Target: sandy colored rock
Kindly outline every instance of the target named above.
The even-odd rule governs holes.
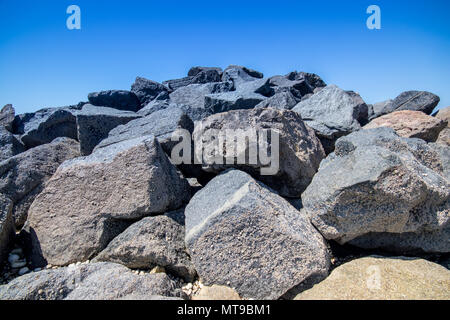
[[[225,286],[214,285],[210,287],[206,286],[205,286],[200,290],[199,294],[193,297],[192,300],[227,300],[225,301],[241,300],[241,299],[238,293],[233,289]]]
[[[419,138],[429,142],[435,142],[438,137],[440,132],[446,127],[446,121],[444,121],[435,117],[429,116],[420,111],[401,110],[403,111],[397,111],[380,117],[375,119],[365,126],[364,129],[371,129],[381,127],[389,127],[394,129],[399,136],[410,138]]]
[[[421,259],[400,257],[394,258],[372,257],[366,257],[349,262],[335,269],[326,280],[316,285],[312,289],[302,292],[294,300],[450,300],[450,271],[440,265]]]
[[[447,108],[440,109],[438,113],[436,114],[436,118],[440,119],[447,122],[447,127],[442,130],[439,135],[436,141],[438,143],[450,146],[450,107],[445,107]]]

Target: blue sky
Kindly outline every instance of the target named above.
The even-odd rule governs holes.
[[[404,90],[428,90],[441,96],[441,107],[450,106],[450,1],[416,1],[412,0],[362,1],[349,0],[339,1],[234,1],[166,1],[60,0],[54,1],[0,0],[0,106],[11,102],[19,113],[34,111],[40,108],[68,105],[87,100],[88,92],[110,89],[129,89],[137,75],[160,81],[185,76],[191,66],[200,65],[225,67],[230,64],[244,65],[263,72],[266,76],[285,74],[292,70],[316,72],[328,83],[359,92],[368,104],[395,97]],[[369,30],[366,26],[366,8],[373,3],[381,7],[382,30]],[[82,30],[71,30],[66,29],[66,8],[74,3],[81,8]]]

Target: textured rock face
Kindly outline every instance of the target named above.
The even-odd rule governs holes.
[[[221,68],[217,67],[204,67],[199,66],[195,67],[192,67],[188,72],[188,76],[191,77],[198,75],[199,73],[208,71],[213,70],[217,72],[221,77],[223,72],[223,71]]]
[[[15,116],[15,110],[11,104],[6,104],[0,111],[0,126],[1,126],[5,127],[8,131],[12,131],[13,129],[13,124]]]
[[[329,258],[324,240],[310,223],[306,217],[302,215],[285,200],[272,192],[245,173],[237,170],[232,170],[215,178],[203,189],[194,196],[186,208],[186,236],[185,241],[196,269],[203,283],[209,286],[214,284],[232,286],[242,297],[261,299],[276,299],[287,294],[299,290],[301,284],[312,284],[323,279],[328,274]]]
[[[189,186],[186,180],[181,178],[154,137],[148,136],[126,141],[102,148],[87,157],[76,158],[61,165],[31,206],[29,213],[29,224],[34,248],[40,248],[43,257],[52,265],[66,265],[74,262],[87,260],[104,249],[111,240],[119,234],[135,219],[179,208],[190,196]]]
[[[137,77],[134,83],[131,88],[131,92],[133,92],[138,98],[142,106],[146,105],[156,98],[161,94],[167,94],[169,90],[163,85],[157,82],[140,77]]]
[[[275,92],[279,93],[282,92],[288,92],[292,94],[296,99],[301,100],[302,97],[308,94],[312,94],[314,89],[308,82],[305,78],[296,80],[298,79],[291,80],[285,76],[274,76],[269,79],[270,85],[275,88]]]
[[[8,250],[10,246],[13,241],[15,234],[14,221],[12,213],[12,201],[5,196],[0,193],[0,265],[2,265],[6,258],[8,254]]]
[[[245,67],[233,65],[229,65],[223,72],[222,79],[225,82],[230,81],[234,83],[236,85],[240,83],[249,81],[253,81],[257,79],[263,78],[263,74],[259,72]]]
[[[46,181],[54,174],[60,164],[66,160],[79,156],[79,145],[76,141],[66,138],[58,138],[51,143],[36,147],[8,159],[0,163],[0,193],[5,195],[11,199],[14,205],[13,214],[17,228],[21,226],[26,222],[28,210],[35,198],[42,190]]]
[[[63,107],[61,108],[52,108],[39,110],[35,113],[29,113],[17,116],[14,121],[14,131],[13,133],[21,135],[21,140],[27,148],[31,148],[48,143],[59,137],[66,137],[77,140],[76,116],[72,113],[78,109],[74,107]]]
[[[195,142],[196,154],[202,155],[201,148],[211,151],[207,156],[217,157],[232,154],[233,149],[223,152],[221,147],[215,148],[216,140],[210,139],[208,133],[210,129],[220,130],[220,134],[226,134],[226,130],[233,130],[239,142],[244,141],[246,136],[251,136],[247,130],[256,130],[269,129],[279,133],[279,169],[271,175],[261,175],[261,168],[268,167],[273,164],[263,164],[259,161],[252,164],[247,155],[245,164],[221,164],[212,164],[206,161],[203,156],[203,169],[208,172],[219,172],[231,167],[238,168],[255,176],[260,180],[276,190],[283,196],[292,197],[299,197],[311,181],[316,172],[321,161],[325,156],[319,141],[311,128],[307,127],[297,113],[287,110],[263,109],[254,109],[252,110],[239,110],[213,115],[196,125],[193,136]],[[256,136],[250,144],[244,143],[238,143],[236,148],[238,157],[248,154],[249,150],[255,148]],[[259,133],[259,147],[261,148],[262,137]],[[238,128],[242,131],[234,131]]]
[[[329,85],[312,96],[308,99],[297,104],[292,110],[300,114],[306,124],[312,127],[320,139],[324,148],[327,153],[331,152],[334,148],[335,139],[361,129],[361,123],[367,119],[368,108],[365,103],[361,103],[362,99],[354,93],[347,92],[334,85]]]
[[[194,126],[192,121],[180,108],[174,107],[166,109],[154,112],[148,116],[140,119],[134,120],[124,125],[122,125],[110,131],[108,137],[102,141],[97,148],[101,148],[115,143],[132,139],[147,135],[152,135],[156,137],[166,153],[169,155],[173,147],[177,142],[171,142],[172,134],[178,129],[185,129],[192,133]]]
[[[287,80],[296,81],[306,80],[309,86],[313,88],[314,92],[315,94],[319,88],[320,89],[324,87],[326,87],[326,83],[317,75],[313,73],[301,72],[294,71],[286,75]]]
[[[393,101],[392,108],[397,111],[404,110],[421,111],[427,114],[431,114],[441,99],[436,95],[432,93],[424,91],[408,91],[402,93],[396,98]]]
[[[131,121],[140,117],[140,116],[133,112],[119,110],[107,107],[99,107],[87,104],[83,108],[76,116],[77,122],[78,139],[80,143],[80,153],[84,156],[91,154],[93,150],[101,141],[107,137],[109,132],[118,126],[123,125]]]
[[[25,146],[11,133],[3,127],[0,126],[0,161],[3,161],[7,159],[20,153],[25,151]]]
[[[100,92],[90,93],[88,96],[89,101],[92,105],[97,106],[106,107],[120,110],[137,112],[141,107],[140,101],[138,98],[133,92],[122,90],[109,90]]]
[[[130,268],[139,269],[151,269],[156,266],[163,267],[168,272],[189,282],[193,281],[196,274],[195,270],[185,249],[184,238],[185,232],[184,225],[171,218],[170,214],[166,215],[145,218],[135,223],[114,239],[109,244],[95,259],[95,261],[108,261],[122,264]],[[171,213],[180,216],[184,221],[184,212]]]
[[[326,280],[316,285],[311,289],[303,292],[297,296],[295,300],[450,300],[450,271],[440,265],[420,259],[400,257],[396,258],[368,257],[351,261],[335,269]]]
[[[439,134],[446,126],[446,122],[443,121],[434,117],[429,116],[422,112],[416,111],[405,110],[403,111],[397,111],[375,119],[365,126],[364,129],[371,129],[381,127],[389,127],[394,129],[399,136],[409,138],[419,138],[429,142],[434,142],[438,139]]]
[[[116,300],[137,297],[152,300],[154,296],[177,297],[183,297],[182,291],[178,288],[177,284],[164,274],[136,275],[124,266],[112,263],[92,263],[52,270],[46,270],[25,275],[14,280],[8,284],[0,287],[0,300]]]
[[[443,121],[447,122],[447,127],[442,130],[439,135],[437,140],[436,141],[437,143],[445,145],[450,146],[450,107],[440,109],[438,113],[436,114],[436,118],[437,118]]]
[[[201,84],[215,82],[221,82],[221,78],[222,72],[217,70],[213,68],[206,68],[208,69],[199,70],[194,76],[190,76],[180,79],[164,81],[162,85],[166,85],[170,89],[174,91],[184,86],[192,84]]]
[[[418,139],[399,138],[391,128],[379,128],[360,131],[339,139],[336,144],[336,151],[324,160],[312,182],[302,195],[304,209],[313,223],[326,238],[335,240],[342,244],[347,242],[365,248],[381,248],[402,252],[410,251],[447,252],[450,247],[449,205],[450,199],[449,171],[450,155],[447,149],[436,144],[430,144]]]
[[[284,110],[289,110],[296,106],[299,101],[295,98],[291,92],[287,91],[288,92],[280,92],[266,99],[254,107],[257,108],[270,108]]]
[[[448,107],[440,109],[436,115],[436,118],[440,119],[448,123],[449,126],[450,124],[450,107]]]
[[[203,301],[210,300],[224,300],[226,301],[241,300],[238,293],[234,290],[231,288],[224,286],[213,285],[212,287],[205,286],[200,290],[199,294],[193,297],[192,300],[199,300]]]

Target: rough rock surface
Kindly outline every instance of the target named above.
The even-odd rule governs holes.
[[[325,155],[320,143],[313,130],[304,124],[300,116],[295,112],[287,110],[263,109],[254,109],[250,110],[239,110],[212,115],[196,125],[193,136],[195,141],[196,153],[202,161],[203,169],[208,172],[219,172],[231,167],[237,168],[256,176],[260,180],[279,192],[282,196],[293,197],[299,197],[311,181]],[[240,129],[240,132],[236,131],[237,140],[243,142],[246,136],[252,136],[245,130],[272,130],[279,133],[279,169],[269,175],[261,175],[261,168],[271,167],[266,163],[262,163],[260,157],[257,162],[252,163],[248,157],[249,149],[255,149],[256,137],[251,140],[251,144],[238,142],[235,155],[239,157],[247,153],[245,164],[223,164],[212,164],[209,159],[217,157],[233,156],[232,151],[218,146],[217,140],[212,140],[208,133],[210,129],[218,129],[223,135],[228,129],[233,130]],[[258,133],[260,151],[265,147],[261,142],[263,136]],[[202,147],[210,152],[202,158]]]
[[[361,129],[361,123],[367,120],[368,108],[365,103],[361,103],[362,99],[358,98],[355,93],[347,92],[334,85],[329,85],[318,92],[308,99],[297,104],[292,110],[300,114],[305,123],[314,129],[321,141],[326,153],[332,152],[334,148],[334,144],[335,140],[350,133]]]
[[[161,94],[168,93],[168,88],[161,84],[157,82],[140,77],[137,77],[134,83],[131,88],[131,92],[133,92],[138,98],[141,104],[141,106],[145,106],[149,103],[159,95]]]
[[[2,265],[8,255],[8,250],[13,241],[15,234],[14,220],[12,213],[12,201],[2,194],[0,194],[0,267]]]
[[[83,106],[82,110],[76,114],[78,138],[80,145],[80,153],[84,156],[91,154],[93,150],[101,141],[107,137],[109,132],[116,127],[127,123],[141,117],[133,112],[119,110],[107,107],[100,107],[87,104],[88,105]]]
[[[4,127],[0,127],[0,162],[5,160],[20,153],[25,151],[25,146],[11,133]]]
[[[434,117],[429,116],[422,112],[418,111],[402,110],[404,111],[397,111],[380,117],[373,120],[363,128],[366,129],[371,129],[381,127],[389,127],[394,129],[399,136],[410,138],[419,138],[429,142],[436,142],[440,132],[448,125],[443,121]]]
[[[193,76],[189,76],[184,78],[165,81],[162,83],[170,89],[174,91],[184,86],[192,84],[200,84],[216,82],[221,82],[222,72],[218,71],[213,68],[208,68],[210,69],[205,69],[201,70]]]
[[[122,90],[108,90],[106,91],[96,92],[88,94],[88,99],[90,103],[95,106],[105,107],[112,108],[120,110],[137,112],[141,107],[140,101],[138,98],[133,92]]]
[[[48,143],[59,137],[66,137],[77,140],[76,116],[73,113],[80,109],[74,106],[67,107],[42,109],[34,113],[28,113],[16,116],[13,125],[13,133],[21,135],[21,140],[27,148],[31,148]]]
[[[52,270],[46,270],[25,275],[14,280],[6,285],[0,287],[0,300],[113,300],[126,299],[133,297],[152,300],[155,296],[180,297],[184,296],[178,285],[165,274],[157,274],[137,275],[122,265],[111,263],[92,263],[90,264],[72,265],[68,267]]]
[[[119,142],[136,138],[147,135],[152,135],[156,137],[166,153],[170,156],[173,145],[177,144],[178,142],[171,142],[172,134],[178,129],[185,129],[192,133],[194,125],[191,119],[179,108],[174,107],[158,111],[152,113],[146,117],[131,121],[110,131],[108,137],[102,141],[100,143],[96,148],[100,148]]]
[[[57,138],[52,143],[39,146],[10,158],[0,163],[0,193],[5,195],[11,199],[14,205],[13,214],[16,226],[19,227],[23,225],[27,218],[28,210],[35,198],[42,190],[46,181],[54,174],[60,164],[66,160],[79,156],[79,144],[74,140],[67,138]]]
[[[223,81],[225,82],[230,81],[237,85],[241,83],[249,81],[253,81],[264,77],[263,74],[257,71],[242,66],[230,65],[223,71],[222,80]]]
[[[445,107],[447,108],[440,109],[438,113],[436,114],[436,118],[440,119],[447,122],[447,127],[443,129],[440,133],[436,142],[442,144],[449,146],[450,146],[450,107]]]
[[[401,257],[391,258],[378,257],[374,256],[354,260],[339,267],[332,272],[327,279],[316,285],[311,289],[303,292],[297,296],[295,300],[450,300],[450,271],[439,265],[422,259]]]
[[[325,243],[322,237],[309,222],[306,216],[302,215],[285,200],[271,191],[242,171],[231,170],[215,178],[192,198],[185,210],[186,220],[186,244],[196,269],[203,283],[209,286],[214,284],[232,287],[244,298],[275,299],[300,290],[302,285],[312,284],[323,279],[328,274],[329,258]]]
[[[409,251],[448,252],[450,248],[450,189],[449,176],[450,153],[448,149],[435,144],[429,144],[419,139],[400,138],[391,128],[379,128],[359,131],[337,140],[336,151],[323,161],[311,184],[302,195],[302,200],[306,214],[310,216],[312,222],[327,239],[335,240],[342,244],[349,242],[354,245],[365,248],[382,248],[403,253]]]
[[[202,72],[211,70],[215,70],[216,71],[222,76],[223,71],[221,68],[217,67],[209,67],[195,66],[197,67],[192,67],[188,72],[188,76],[192,77],[197,75]]]
[[[15,116],[15,110],[11,104],[6,104],[0,111],[0,126],[1,126],[5,127],[8,131],[12,131],[13,129],[13,124]]]
[[[206,286],[203,286],[200,291],[197,295],[193,296],[192,300],[200,300],[204,301],[209,300],[221,300],[226,301],[241,300],[239,295],[234,289],[224,286],[214,285],[210,287]]]
[[[288,92],[280,92],[264,100],[254,107],[257,108],[269,108],[285,110],[289,110],[296,106],[299,101],[295,98],[292,93],[287,91]]]
[[[151,269],[156,266],[163,267],[168,272],[189,282],[193,281],[196,274],[195,270],[185,249],[184,238],[185,233],[184,222],[184,211],[170,214],[152,217],[147,217],[133,224],[122,233],[112,240],[108,245],[95,259],[95,261],[107,261],[119,263],[134,269]],[[183,224],[178,223],[176,218],[170,218],[173,214],[182,216]]]

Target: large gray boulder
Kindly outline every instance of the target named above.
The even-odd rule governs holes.
[[[136,138],[148,135],[152,135],[156,137],[164,150],[169,156],[173,147],[177,142],[173,142],[171,139],[174,132],[179,129],[183,129],[192,133],[194,126],[192,120],[179,108],[173,107],[151,113],[151,114],[145,117],[131,121],[124,125],[119,126],[109,132],[108,137],[98,144],[97,149],[119,142]]]
[[[112,240],[108,245],[93,261],[108,261],[123,264],[129,268],[138,269],[151,269],[157,266],[162,267],[169,273],[175,276],[182,278],[189,283],[193,282],[196,272],[185,249],[184,236],[185,236],[184,219],[184,210],[171,213],[164,215],[152,217],[147,217],[133,224],[122,233]],[[181,217],[173,217],[173,215],[179,216]]]
[[[8,255],[8,250],[13,242],[15,233],[14,221],[12,211],[13,205],[12,201],[2,194],[0,194],[0,266],[2,266],[5,260]]]
[[[312,127],[320,139],[325,150],[328,154],[334,150],[334,142],[340,137],[361,129],[361,124],[366,124],[368,113],[368,107],[356,93],[352,92],[347,92],[334,85],[329,85],[313,95],[308,99],[297,104],[292,110],[300,114],[303,120],[311,127]]]
[[[188,76],[190,77],[198,75],[199,73],[207,71],[214,70],[220,74],[221,77],[223,73],[223,71],[221,68],[217,67],[209,67],[195,66],[197,67],[192,67],[188,72]]]
[[[59,137],[66,137],[77,140],[77,135],[76,118],[74,114],[80,108],[73,106],[68,107],[50,108],[40,110],[34,113],[28,113],[16,116],[13,125],[13,133],[21,136],[21,140],[27,148],[31,148],[48,143]]]
[[[91,154],[93,150],[101,141],[107,137],[110,131],[118,126],[123,125],[133,120],[140,118],[140,116],[133,112],[119,110],[107,107],[100,107],[87,104],[82,108],[82,110],[76,113],[76,117],[78,137],[80,144],[80,153],[84,156]]]
[[[193,76],[189,76],[184,78],[165,81],[162,83],[170,89],[174,91],[184,86],[192,84],[200,84],[216,82],[221,82],[222,72],[219,71],[213,68],[206,69],[200,70]]]
[[[203,284],[208,285],[224,285],[234,288],[243,298],[266,299],[277,299],[281,297],[288,297],[324,279],[327,275],[330,262],[325,242],[306,217],[301,214],[285,200],[242,171],[232,170],[215,178],[192,198],[185,211],[186,217],[186,244],[193,262]]]
[[[294,72],[291,72],[285,76],[288,80],[294,81],[298,81],[305,80],[311,88],[313,88],[314,93],[318,92],[318,89],[325,87],[326,87],[326,83],[317,74],[304,72],[292,71]]]
[[[7,159],[20,153],[25,151],[25,146],[11,133],[4,127],[0,126],[0,161],[3,161]]]
[[[432,252],[448,252],[450,248],[450,177],[449,173],[450,155],[448,148],[418,139],[401,138],[390,128],[379,128],[359,131],[337,140],[335,153],[331,154],[321,163],[319,171],[314,177],[312,182],[302,195],[302,200],[305,212],[325,238],[336,241],[341,244],[348,243],[365,248],[381,248],[402,253],[419,251]]]
[[[138,98],[141,104],[141,106],[145,106],[161,94],[168,93],[169,89],[165,86],[157,82],[140,77],[137,77],[134,83],[131,88],[131,92],[133,92]]]
[[[35,198],[42,190],[46,181],[53,175],[61,163],[69,159],[79,156],[79,144],[74,140],[67,138],[57,138],[52,143],[39,146],[10,158],[0,163],[0,193],[5,195],[12,200],[14,206],[13,211],[16,226],[19,228],[25,223],[28,214],[28,210]]]
[[[264,77],[263,74],[257,71],[242,66],[230,65],[223,71],[222,80],[223,81],[225,82],[230,81],[237,85],[241,83],[249,81],[253,81],[257,79],[260,79]]]
[[[276,93],[283,92],[288,92],[292,94],[296,98],[299,100],[304,96],[308,94],[312,94],[314,89],[308,82],[307,79],[291,80],[285,76],[274,76],[269,79],[270,84],[274,89]]]
[[[1,126],[5,127],[8,131],[12,131],[13,129],[13,124],[15,116],[15,111],[14,107],[10,104],[6,104],[0,111],[0,126]]]
[[[120,110],[137,112],[141,107],[140,101],[135,93],[129,91],[121,90],[109,90],[105,91],[91,93],[87,96],[91,105],[112,108]]]
[[[218,173],[228,168],[234,167],[249,173],[279,192],[282,196],[291,197],[299,197],[309,184],[316,173],[320,163],[325,156],[323,149],[313,130],[304,124],[301,118],[296,112],[288,110],[264,109],[253,109],[251,110],[238,110],[212,115],[196,125],[193,136],[195,143],[195,151],[201,161],[203,169],[208,172]],[[227,145],[219,146],[216,139],[212,139],[210,133],[215,133],[211,130],[215,130],[225,137],[229,129],[238,141],[235,151],[234,158],[245,156],[245,164],[239,164],[235,161],[228,163],[222,159],[222,164],[212,163],[211,159],[229,157],[233,157],[233,150],[226,150]],[[256,150],[257,145],[260,152],[267,153],[268,148],[274,148],[271,159],[271,163],[263,163],[259,154],[257,161],[253,162],[248,156],[249,150]],[[276,155],[275,143],[262,144],[266,141],[263,135],[263,130],[269,137],[278,132],[279,137],[279,151]],[[261,171],[262,168],[267,168],[271,166],[276,170],[267,174]],[[279,168],[274,166],[278,156]],[[250,139],[249,143],[245,142],[246,136]]]
[[[92,263],[90,264],[72,265],[68,267],[53,270],[51,269],[27,274],[15,279],[6,285],[0,287],[0,300],[125,300],[135,296],[143,300],[153,300],[155,296],[174,297],[185,297],[178,285],[166,275],[161,273],[155,274],[137,275],[122,265],[111,263]]]
[[[77,158],[63,163],[47,183],[45,188],[34,201],[29,211],[29,227],[34,252],[41,251],[44,258],[49,264],[63,266],[75,262],[88,260],[104,249],[112,239],[118,235],[135,220],[154,214],[162,213],[179,208],[190,199],[190,190],[187,181],[180,176],[165,154],[157,140],[152,135],[118,143],[97,150],[89,156]]]
[[[255,108],[270,108],[284,110],[290,110],[296,106],[298,104],[299,100],[295,98],[295,97],[291,92],[287,91],[282,91],[264,100],[255,106]]]

